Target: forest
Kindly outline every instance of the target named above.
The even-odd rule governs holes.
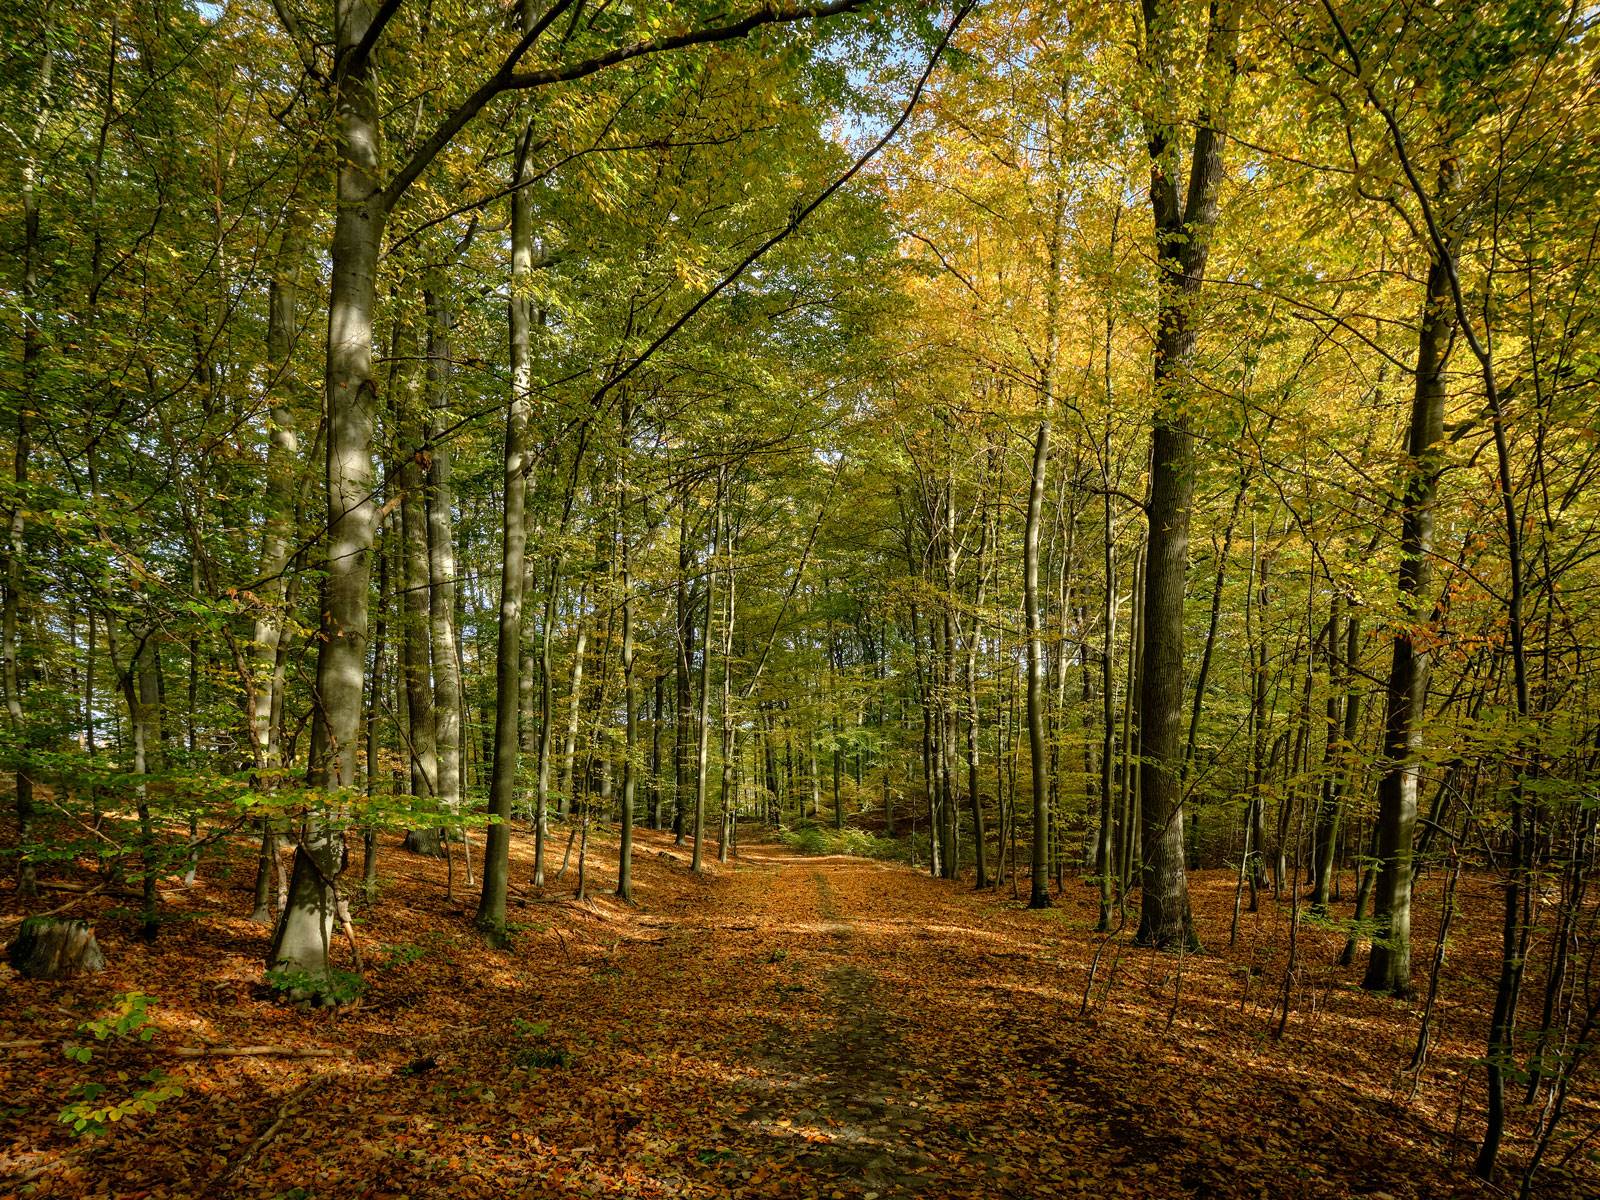
[[[0,1194],[24,1197],[856,1197],[1595,1197],[1600,1185],[1600,71],[1600,10],[1541,0],[10,0],[0,6],[0,451]]]

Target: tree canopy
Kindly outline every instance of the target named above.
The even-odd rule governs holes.
[[[338,1009],[361,993],[392,871],[442,871],[446,895],[419,889],[462,937],[515,956],[526,904],[613,892],[627,912],[650,912],[658,866],[721,880],[749,847],[883,859],[907,867],[880,886],[915,898],[974,884],[1006,931],[1082,925],[1082,1015],[1124,952],[1178,973],[1166,1033],[1185,1010],[1184,961],[1242,962],[1247,997],[1270,941],[1273,1039],[1317,1018],[1319,986],[1386,996],[1418,1091],[1441,1004],[1471,1036],[1447,1056],[1460,1090],[1447,1175],[1588,1195],[1596,1178],[1596,766],[1600,761],[1600,461],[1596,369],[1600,29],[1588,7],[1553,3],[1019,3],[361,0],[16,0],[1,13],[6,335],[0,360],[2,761],[18,964],[98,957],[84,914],[112,960],[139,939],[157,964],[190,889],[246,876],[268,994]],[[1477,936],[1488,964],[1463,986],[1449,956]],[[144,1027],[139,999],[124,1002],[113,1038]]]

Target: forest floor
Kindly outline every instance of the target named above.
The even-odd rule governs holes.
[[[488,951],[470,931],[471,898],[446,899],[444,864],[386,847],[381,901],[358,920],[370,987],[358,1004],[331,1013],[272,1003],[260,982],[268,931],[246,921],[252,852],[210,866],[196,885],[162,890],[167,920],[154,946],[137,941],[133,921],[99,896],[71,910],[95,918],[109,967],[101,974],[55,985],[25,981],[0,968],[0,1195],[96,1197],[753,1197],[1433,1197],[1502,1195],[1467,1178],[1481,1124],[1481,1025],[1494,964],[1492,880],[1463,880],[1464,911],[1441,982],[1431,1054],[1419,1077],[1406,1072],[1422,1006],[1362,994],[1358,969],[1334,966],[1342,934],[1302,925],[1289,1017],[1280,1041],[1289,910],[1267,901],[1228,948],[1234,881],[1221,871],[1194,877],[1196,922],[1208,952],[1179,958],[1093,935],[1093,893],[1073,882],[1052,910],[1025,912],[1006,889],[982,894],[905,867],[851,858],[808,858],[762,843],[695,878],[669,835],[642,831],[636,849],[636,907],[614,899],[615,857],[591,864],[591,899],[571,900],[572,872],[543,898],[516,891],[512,950]],[[74,1137],[57,1115],[84,1081],[129,1096],[153,1067],[172,1074],[185,1091],[92,1137]],[[62,1054],[78,1025],[133,989],[153,995],[154,1038],[98,1042],[87,1066]],[[1419,978],[1425,987],[1440,881],[1424,883],[1417,921]],[[181,1057],[177,1050],[208,1045],[323,1052],[326,1056]],[[1546,1179],[1541,1195],[1600,1195],[1594,1175]],[[513,845],[517,881],[530,878],[531,842],[519,833]],[[1580,1131],[1596,1124],[1592,1095],[1570,1119]],[[20,912],[7,896],[5,929]]]

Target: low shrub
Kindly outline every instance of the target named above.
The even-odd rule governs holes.
[[[907,849],[900,841],[853,827],[836,830],[809,821],[780,831],[780,839],[785,846],[799,853],[809,855],[845,855],[891,861],[905,860]]]

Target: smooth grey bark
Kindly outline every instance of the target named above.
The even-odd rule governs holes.
[[[579,588],[575,613],[575,637],[569,676],[567,721],[563,739],[562,761],[558,791],[558,811],[564,816],[569,812],[576,789],[575,771],[577,738],[581,719],[585,663],[588,635],[587,606],[590,582],[584,578]]]
[[[769,702],[764,701],[758,707],[757,727],[761,736],[761,765],[764,771],[764,781],[769,798],[765,806],[767,822],[775,826],[781,823],[781,787],[778,774],[778,763],[776,745],[775,719]],[[889,836],[893,836],[893,826],[891,818],[888,823]]]
[[[1026,657],[1027,719],[1031,765],[1033,821],[1030,867],[1030,909],[1050,906],[1048,891],[1050,819],[1047,740],[1046,736],[1045,663],[1040,593],[1040,537],[1055,397],[1061,292],[1060,267],[1065,198],[1059,181],[1052,191],[1050,228],[1046,256],[1046,325],[1039,394],[1039,421],[1035,435],[1024,534],[1024,619],[1027,641]]]
[[[837,689],[838,655],[837,637],[833,625],[830,606],[826,626],[828,680],[826,692],[829,706],[829,723],[831,747],[832,793],[835,831],[842,831],[844,827],[844,814],[841,787],[842,728],[839,714]],[[825,593],[831,589],[831,581],[825,580],[824,587]]]
[[[675,844],[682,846],[687,832],[687,799],[691,793],[693,773],[692,750],[689,739],[693,721],[693,705],[691,679],[692,644],[694,639],[693,612],[688,581],[693,562],[690,538],[689,490],[686,482],[679,491],[678,569],[674,587],[675,609],[675,657],[674,775],[675,779],[673,828]]]
[[[662,761],[662,730],[665,705],[665,673],[658,670],[654,677],[652,685],[651,726],[651,743],[647,799],[649,827],[653,830],[661,830],[660,812],[661,792],[660,786]]]
[[[26,745],[28,732],[22,697],[22,602],[27,552],[25,500],[31,450],[31,419],[40,408],[39,381],[44,346],[40,316],[39,259],[41,251],[41,218],[38,188],[40,153],[50,114],[49,98],[54,71],[54,50],[47,30],[36,85],[38,107],[21,169],[21,195],[23,212],[21,393],[14,417],[13,492],[6,537],[4,570],[0,577],[4,592],[0,608],[0,681],[4,687],[8,719],[14,734]],[[13,776],[17,837],[17,895],[25,899],[36,895],[36,873],[29,846],[32,835],[34,780],[26,762],[17,765]]]
[[[159,649],[151,644],[151,631],[145,630],[138,634],[137,646],[126,683],[134,745],[134,774],[144,776],[168,767],[162,718]],[[145,783],[137,784],[136,812],[138,817],[141,861],[141,937],[148,942],[155,941],[159,928],[157,881],[159,866],[159,851]]]
[[[1110,485],[1110,416],[1102,443],[1103,519],[1102,557],[1103,574],[1101,668],[1101,742],[1099,772],[1099,826],[1096,839],[1095,866],[1098,883],[1098,903],[1097,932],[1110,932],[1116,868],[1114,858],[1114,784],[1113,779],[1116,727],[1114,664],[1117,604],[1115,558],[1115,528]],[[1109,338],[1107,356],[1109,378]]]
[[[439,435],[449,424],[450,336],[454,319],[442,290],[429,290],[423,295],[428,318],[427,374],[429,399],[427,436],[426,503],[429,589],[428,604],[436,749],[436,795],[441,807],[455,821],[462,803],[461,747],[462,725],[462,685],[455,624],[457,585],[452,511],[454,504],[449,440]]]
[[[152,762],[159,758],[161,744],[158,669],[151,661],[157,652],[150,646],[153,632],[138,614],[128,624],[133,644],[125,666],[120,662],[114,618],[108,617],[106,633],[110,658],[118,678],[118,689],[127,708],[131,775],[138,780],[132,791],[138,830],[137,841],[141,867],[141,894],[140,933],[142,940],[153,943],[159,930],[157,881],[159,858],[153,821],[144,777],[151,773]]]
[[[1248,476],[1241,476],[1239,489],[1236,493],[1217,556],[1207,633],[1194,688],[1184,755],[1184,783],[1187,790],[1190,775],[1194,768],[1199,726],[1217,641],[1228,562],[1239,514],[1248,490]]]
[[[1271,553],[1259,553],[1255,521],[1252,515],[1251,540],[1252,552],[1250,581],[1247,590],[1245,620],[1245,648],[1250,666],[1251,700],[1249,719],[1251,734],[1251,776],[1245,816],[1247,848],[1242,860],[1250,891],[1250,913],[1259,911],[1259,891],[1265,886],[1264,863],[1264,795],[1269,773],[1269,715],[1268,706],[1269,650],[1265,630],[1267,610],[1271,599],[1269,580],[1271,568]]]
[[[1121,721],[1121,750],[1119,762],[1119,814],[1116,831],[1116,855],[1119,895],[1125,897],[1131,889],[1134,871],[1139,860],[1139,799],[1138,724],[1136,702],[1139,691],[1144,599],[1143,582],[1146,557],[1142,540],[1135,548],[1130,591],[1132,600],[1126,658]]]
[[[1195,464],[1189,376],[1196,338],[1192,310],[1201,288],[1218,209],[1224,123],[1236,67],[1237,17],[1230,5],[1212,5],[1206,36],[1203,99],[1197,111],[1186,198],[1179,195],[1176,129],[1167,115],[1146,120],[1151,170],[1150,199],[1156,235],[1159,296],[1153,378],[1156,412],[1153,424],[1144,591],[1139,717],[1142,889],[1138,942],[1159,947],[1196,944],[1189,905],[1183,827],[1182,781],[1184,673],[1184,605]],[[1142,0],[1144,45],[1140,57],[1162,94],[1158,105],[1177,101],[1175,17],[1161,0]]]
[[[568,478],[555,551],[549,556],[549,578],[540,633],[539,679],[539,725],[536,767],[534,887],[543,887],[554,732],[553,680],[554,666],[554,641],[565,558],[564,546],[587,441],[586,436],[579,440]]]
[[[1107,307],[1102,355],[1102,383],[1106,405],[1105,422],[1099,449],[1102,496],[1102,560],[1103,590],[1101,611],[1102,631],[1100,666],[1101,733],[1099,771],[1099,808],[1094,867],[1097,876],[1099,901],[1096,932],[1110,932],[1113,899],[1114,837],[1113,763],[1115,734],[1114,659],[1118,604],[1116,590],[1116,528],[1113,510],[1112,420],[1115,398],[1113,379],[1113,342],[1116,324],[1114,309]],[[1109,254],[1114,262],[1122,208],[1120,204],[1113,211]]]
[[[736,833],[737,799],[735,779],[736,730],[734,719],[731,682],[733,638],[736,614],[736,580],[734,566],[736,539],[733,531],[724,520],[726,547],[724,565],[726,580],[724,591],[721,654],[723,666],[720,690],[721,741],[720,746],[721,758],[719,802],[720,826],[718,861],[725,864]],[[835,780],[837,809],[837,766]]]
[[[506,944],[506,908],[509,873],[510,820],[519,761],[519,673],[526,544],[526,493],[529,462],[528,427],[531,406],[534,309],[530,292],[534,255],[532,199],[527,183],[532,179],[531,148],[535,130],[530,120],[521,133],[514,155],[511,227],[511,292],[508,315],[511,370],[504,449],[504,503],[501,584],[497,654],[494,753],[489,792],[489,825],[485,841],[482,893],[476,923],[493,946]],[[531,22],[531,12],[525,9],[525,25]]]
[[[333,108],[338,165],[335,227],[332,241],[326,372],[326,453],[327,537],[321,625],[308,768],[308,784],[326,793],[308,816],[297,848],[287,901],[266,956],[267,967],[325,977],[334,926],[341,915],[336,880],[345,863],[339,790],[354,787],[365,676],[368,604],[375,511],[372,456],[376,398],[372,377],[373,316],[379,251],[387,210],[378,182],[380,127],[370,54],[359,53],[376,14],[371,0],[334,0],[335,61],[342,61]]]
[[[986,829],[981,795],[979,730],[982,715],[978,687],[978,653],[983,627],[983,611],[987,593],[992,545],[995,537],[997,516],[992,514],[987,497],[983,497],[984,516],[976,567],[971,627],[967,634],[963,669],[966,687],[966,749],[969,801],[972,813],[976,888],[985,889],[991,885],[986,852]]]
[[[1444,374],[1454,323],[1446,264],[1436,255],[1429,265],[1426,297],[1419,333],[1412,407],[1405,448],[1409,467],[1402,485],[1400,558],[1398,584],[1404,620],[1395,627],[1391,642],[1391,664],[1387,682],[1382,774],[1378,792],[1377,875],[1373,892],[1374,935],[1362,987],[1399,996],[1410,995],[1410,921],[1413,844],[1417,814],[1426,697],[1433,653],[1415,631],[1426,622],[1427,594],[1431,586],[1437,488],[1443,464]]]
[[[381,746],[379,715],[386,686],[387,618],[390,587],[389,556],[383,542],[381,524],[375,536],[374,553],[378,561],[377,608],[374,624],[372,660],[366,715],[366,793],[369,811],[377,797]],[[363,831],[362,883],[365,900],[369,904],[375,900],[377,889],[377,829],[370,821]]]
[[[955,494],[953,472],[953,448],[949,442],[947,429],[946,454],[946,478],[941,495],[934,505],[940,522],[931,542],[938,553],[943,572],[943,599],[939,626],[940,650],[940,760],[943,797],[941,836],[944,841],[944,877],[953,880],[959,876],[960,855],[958,833],[959,809],[955,762],[958,751],[958,621],[956,616],[957,558],[955,527]]]
[[[1047,854],[1049,813],[1047,783],[1047,751],[1044,727],[1044,660],[1039,599],[1039,533],[1052,423],[1046,415],[1038,424],[1034,445],[1024,543],[1024,607],[1027,638],[1027,717],[1032,775],[1033,820],[1029,908],[1049,908]]]
[[[713,515],[714,538],[706,563],[706,591],[704,624],[701,631],[698,690],[698,711],[696,715],[696,763],[691,870],[698,874],[702,868],[702,847],[709,755],[710,664],[718,563],[717,558],[722,549],[724,529],[724,494],[726,470],[724,465],[718,470]]]
[[[438,744],[430,636],[432,584],[426,490],[424,436],[420,382],[414,369],[404,368],[390,379],[396,393],[399,465],[396,481],[400,492],[402,580],[400,645],[408,727],[407,746],[413,802],[433,804],[438,798]],[[404,847],[415,853],[437,857],[446,855],[441,827],[436,822],[409,830]],[[398,362],[413,357],[409,338],[396,335],[394,359]]]
[[[290,567],[300,464],[298,436],[292,401],[299,387],[291,351],[298,324],[298,275],[303,248],[297,214],[287,212],[269,287],[266,341],[268,372],[268,440],[265,469],[266,489],[257,597],[259,606],[252,628],[250,672],[247,697],[252,756],[259,786],[273,787],[283,767],[281,740],[281,692],[283,676],[278,667],[288,598],[286,573]],[[276,865],[277,838],[270,819],[264,819],[254,907],[249,920],[266,926],[272,923],[269,868]]]
[[[914,601],[908,605],[911,628],[914,669],[922,719],[921,758],[930,836],[930,873],[936,877],[941,875],[940,839],[937,835],[939,807],[936,769],[934,765],[933,726],[933,699],[930,693],[931,664],[925,663],[919,608]],[[907,555],[913,570],[918,567],[907,541]]]
[[[538,743],[540,735],[538,694],[541,676],[541,661],[538,648],[543,636],[543,620],[536,621],[526,616],[523,625],[524,640],[520,650],[519,685],[519,728],[520,750],[524,761],[538,762]],[[531,613],[536,596],[542,596],[543,560],[537,557],[531,545],[526,560],[527,573],[524,583],[525,603]],[[536,525],[530,532],[530,542],[537,541],[543,529]],[[530,817],[536,816],[533,806],[528,809]],[[536,847],[540,836],[535,830]],[[541,601],[539,608],[542,616],[544,605]]]
[[[553,642],[557,611],[557,603],[562,574],[562,556],[558,553],[551,556],[549,581],[546,596],[540,640],[539,721],[537,756],[535,807],[535,857],[533,884],[536,888],[544,886],[545,849],[548,836],[548,817],[553,739]]]
[[[616,895],[626,901],[632,902],[632,871],[633,831],[636,782],[635,758],[638,738],[638,699],[635,672],[634,596],[631,569],[629,518],[629,466],[632,412],[629,396],[624,389],[620,405],[621,434],[618,455],[618,562],[622,595],[622,636],[621,651],[625,712],[625,748],[620,813],[619,867]]]
[[[953,801],[951,773],[949,659],[945,634],[948,614],[942,601],[937,619],[929,615],[929,674],[933,706],[933,747],[937,803],[929,833],[940,846],[941,878],[952,879],[955,874],[955,857],[950,816]],[[930,544],[930,552],[937,549],[938,541],[936,536]]]
[[[1342,816],[1342,764],[1349,750],[1345,734],[1350,708],[1357,703],[1351,685],[1359,636],[1358,623],[1353,615],[1346,619],[1344,596],[1333,584],[1325,653],[1328,672],[1328,693],[1325,705],[1325,736],[1320,799],[1314,835],[1314,872],[1311,902],[1313,914],[1325,915],[1330,900],[1336,848]]]
[[[1072,589],[1078,521],[1077,498],[1082,478],[1082,443],[1080,434],[1075,427],[1073,441],[1073,463],[1071,472],[1060,473],[1055,504],[1058,526],[1065,530],[1055,571],[1056,638],[1052,669],[1054,676],[1050,729],[1050,783],[1053,829],[1051,862],[1058,897],[1064,889],[1067,858],[1066,848],[1068,827],[1066,805],[1061,796],[1064,723],[1067,712],[1066,694],[1073,605]]]

